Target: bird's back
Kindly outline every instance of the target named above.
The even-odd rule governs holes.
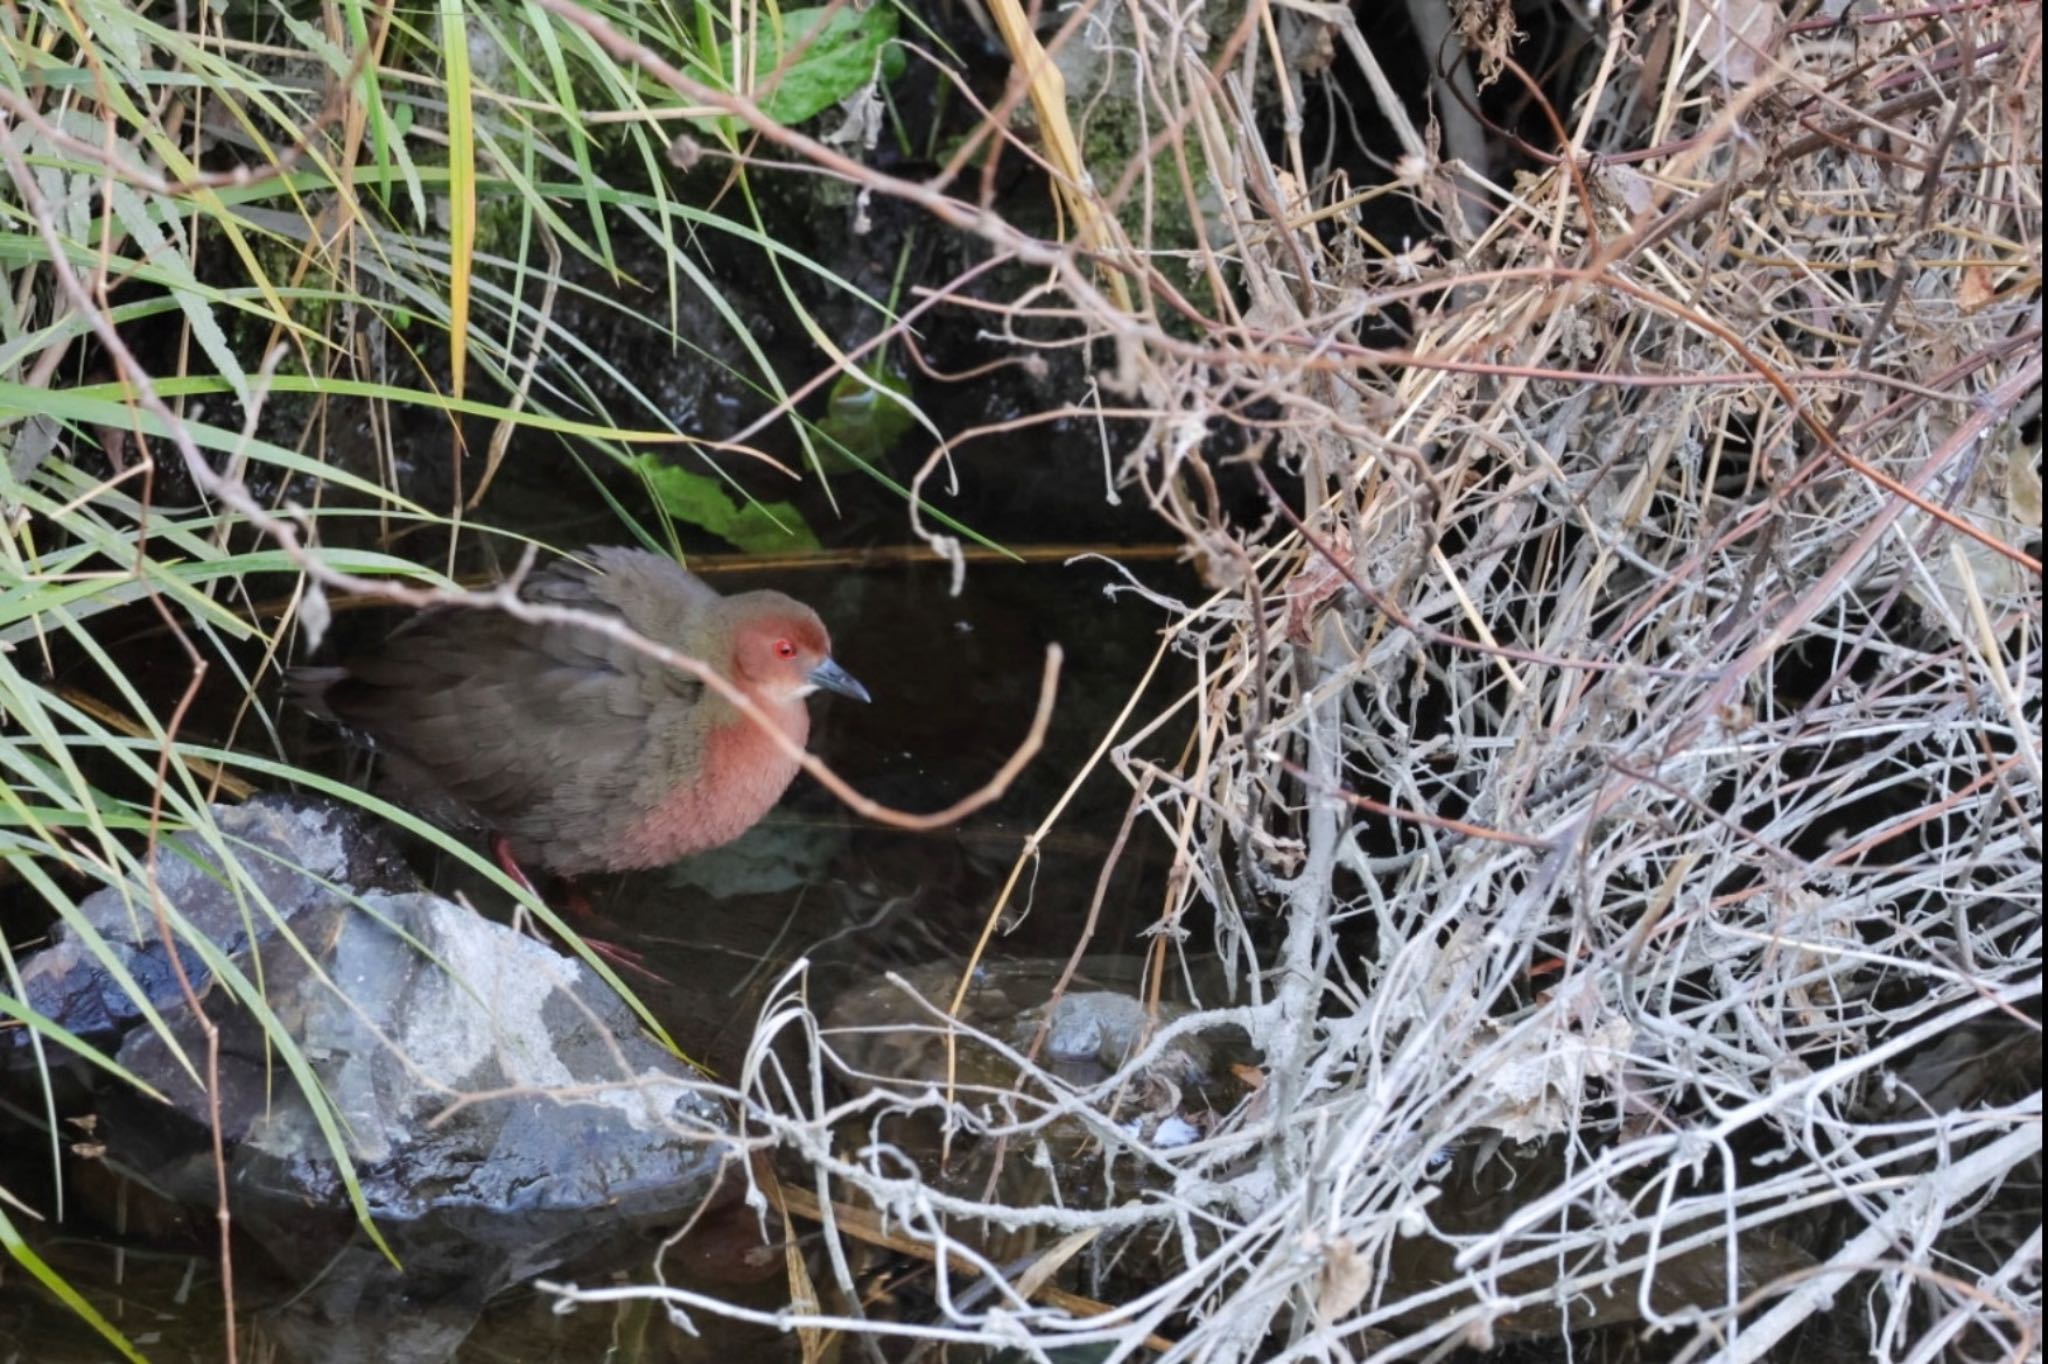
[[[506,836],[521,859],[564,873],[614,868],[619,829],[678,786],[692,784],[702,763],[701,738],[725,704],[689,676],[602,632],[562,623],[525,621],[488,608],[442,607],[426,612],[339,668],[295,669],[292,686],[310,708],[366,738],[381,755],[393,796],[448,824],[489,829]],[[535,574],[521,588],[523,600],[615,618],[657,642],[702,659],[722,647],[722,597],[668,559],[639,551],[613,548],[589,551],[596,569],[564,559]]]

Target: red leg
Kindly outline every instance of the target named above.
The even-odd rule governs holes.
[[[563,876],[560,880],[563,896],[563,907],[571,916],[585,921],[596,920],[599,916],[589,897],[578,882]]]
[[[540,897],[532,882],[519,865],[511,850],[509,840],[501,835],[492,835],[490,842],[491,849],[498,864],[512,881],[536,899]]]
[[[595,953],[618,966],[665,986],[670,982],[645,966],[639,954],[609,942],[585,935],[582,939]],[[537,899],[542,898],[511,852],[509,841],[501,835],[492,835],[491,849],[502,870],[519,886]],[[588,897],[567,878],[561,878],[565,889],[564,907],[575,917],[587,920],[597,917]]]
[[[610,962],[615,966],[639,976],[655,984],[667,987],[671,982],[644,964],[644,960],[640,954],[606,940],[584,935],[581,940],[598,956]]]

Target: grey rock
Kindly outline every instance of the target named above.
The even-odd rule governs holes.
[[[161,839],[154,869],[176,940],[179,920],[230,956],[271,937],[278,925],[311,908],[342,901],[346,889],[417,889],[418,882],[379,831],[341,803],[265,793],[241,805],[216,807],[214,820],[224,842],[217,850],[198,832],[178,832]],[[143,1016],[136,993],[100,960],[91,942],[74,925],[59,922],[52,930],[52,945],[22,965],[26,1004],[89,1041],[110,1046]],[[79,903],[80,916],[154,1009],[169,1010],[182,1004],[183,994],[147,884],[129,882],[101,889]],[[214,982],[204,957],[187,940],[177,947],[177,957],[194,989],[203,993]],[[0,1033],[0,1059],[19,1065],[27,1036],[26,1029]]]
[[[218,1195],[210,1125],[218,1112],[235,1226],[304,1287],[261,1319],[263,1332],[290,1356],[333,1364],[447,1359],[494,1294],[652,1228],[673,1229],[714,1196],[732,1153],[725,1110],[686,1064],[646,1035],[628,1005],[575,959],[423,890],[369,820],[344,806],[271,797],[215,812],[227,842],[216,850],[192,833],[167,839],[157,867],[165,905],[231,959],[216,975],[188,944],[179,951],[218,1036],[218,1085],[211,1101],[186,1066],[208,1056],[204,1026],[174,984],[149,898],[131,887],[91,896],[84,915],[123,962],[168,990],[153,995],[169,1034],[151,1028],[74,934],[24,965],[33,1003],[76,1029],[119,1039],[117,1061],[170,1099],[169,1108],[124,1086],[101,1097],[107,1158],[168,1198],[211,1209]],[[348,1172],[398,1268],[362,1229],[349,1200]],[[296,1080],[293,1061],[317,1082],[314,1101]],[[339,1135],[348,1166],[337,1160],[329,1131]]]

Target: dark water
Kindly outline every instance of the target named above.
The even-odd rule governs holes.
[[[815,606],[834,635],[836,657],[873,693],[872,706],[824,696],[813,702],[812,749],[861,792],[911,812],[941,808],[987,781],[1026,733],[1049,642],[1066,651],[1058,708],[1043,752],[1000,801],[939,832],[909,833],[856,817],[803,775],[773,813],[739,842],[668,870],[587,880],[581,888],[598,914],[585,931],[635,953],[644,969],[627,980],[685,1052],[732,1076],[769,987],[797,959],[807,959],[820,1014],[838,992],[890,970],[966,959],[1031,832],[1072,783],[1154,658],[1164,615],[1136,595],[1105,596],[1124,576],[1101,561],[975,562],[956,597],[949,568],[920,552],[899,497],[856,473],[797,481],[732,460],[739,481],[763,497],[793,500],[835,558],[771,571],[733,562],[727,546],[682,528],[691,562],[724,591],[775,586]],[[61,1226],[10,1213],[36,1248],[155,1361],[222,1357],[221,1290],[213,1213],[160,1201],[90,1150],[89,1101],[61,1105],[65,1201]],[[1140,580],[1172,597],[1201,590],[1138,498],[1106,496],[1095,423],[1050,422],[963,450],[956,493],[935,479],[931,497],[969,526],[1022,553],[1083,540],[1123,557]],[[513,1290],[496,1303],[460,1357],[473,1360],[770,1359],[794,1344],[773,1333],[719,1327],[695,1340],[643,1307],[555,1316],[531,1291]],[[1130,786],[1105,762],[1086,779],[1025,870],[988,957],[995,961],[1067,956],[1126,808]],[[561,546],[630,542],[616,508],[654,524],[643,487],[590,455],[538,438],[515,443],[473,527],[512,529]],[[599,345],[679,422],[715,433],[751,418],[761,400],[645,332],[652,305],[609,310],[568,300],[556,320]],[[243,716],[240,688],[216,666],[183,733],[354,776],[362,765],[329,731],[283,710],[273,677],[260,695],[279,712],[276,736]],[[112,1351],[0,1255],[0,1363],[112,1359]],[[920,389],[919,400],[945,430],[963,430],[1056,408],[1081,387],[1080,356],[1054,353],[1050,376]],[[1105,895],[1094,949],[1129,954],[1159,915],[1170,851],[1151,824],[1140,820]],[[156,614],[145,606],[96,617],[93,631],[163,713],[176,702],[190,674]],[[0,1186],[52,1213],[51,1148],[34,1080],[0,1087]],[[395,435],[403,493],[425,506],[450,507],[475,479],[478,460],[457,461],[440,418],[400,412]],[[774,1310],[788,1295],[781,1271],[737,1285],[723,1271],[746,1250],[748,1227],[712,1228],[668,1263],[731,1299]],[[355,542],[445,566],[442,532],[342,517],[322,524],[327,543]],[[409,850],[420,875],[496,918],[510,911],[501,892],[422,844]],[[977,316],[929,320],[924,351],[940,369],[967,370],[987,357]],[[237,1303],[247,1312],[286,1301],[301,1285],[280,1280],[258,1245],[241,1244],[234,1258]],[[769,291],[740,311],[767,319],[756,334],[787,374],[818,362]],[[635,1240],[557,1275],[587,1284],[648,1279],[656,1246]],[[332,411],[323,458],[370,478],[382,477],[374,450],[350,447],[371,428],[342,403]],[[0,884],[0,933],[30,949],[49,917],[23,886]],[[1169,656],[1133,716],[1145,724],[1192,683],[1187,660]],[[481,532],[464,536],[459,570],[509,566],[517,552]],[[111,690],[85,658],[59,649],[52,681],[99,696]],[[327,649],[391,628],[388,612],[342,610]],[[1146,751],[1170,767],[1185,740],[1184,723],[1154,736]],[[909,442],[882,458],[906,480],[925,451]],[[254,601],[282,602],[290,580],[248,583]],[[785,428],[765,435],[773,454],[799,462]],[[643,259],[632,272],[658,282],[664,271]],[[619,408],[621,424],[649,426],[646,414]],[[244,1340],[243,1358],[267,1358],[265,1345]],[[252,672],[262,660],[252,648],[237,655]],[[868,244],[893,270],[894,250]],[[481,452],[489,429],[466,433]],[[162,496],[184,501],[174,478]]]
[[[868,707],[835,696],[814,698],[811,749],[861,792],[911,813],[939,809],[984,785],[1022,742],[1036,706],[1048,642],[1065,650],[1058,705],[1041,754],[1002,798],[946,829],[911,833],[855,815],[803,774],[774,812],[733,844],[658,870],[579,881],[594,914],[589,934],[631,948],[645,969],[627,978],[687,1052],[727,1074],[740,1057],[762,996],[789,963],[806,958],[823,990],[936,960],[965,959],[1032,832],[1080,771],[1154,658],[1160,613],[1130,595],[1108,600],[1100,589],[1123,578],[1100,562],[974,566],[956,598],[943,565],[714,575],[723,588],[773,586],[816,605],[835,635],[835,655],[874,695]],[[1084,782],[1025,870],[1005,912],[995,951],[1007,957],[1067,954],[1125,810],[1130,788],[1106,759]],[[1157,915],[1168,849],[1148,828],[1129,841],[1104,904],[1097,941],[1126,950]],[[490,905],[499,892],[452,860],[435,858],[428,870],[441,890]],[[1131,728],[1163,709],[1187,682],[1183,660],[1168,658]],[[1138,570],[1170,591],[1186,570],[1156,562]],[[1171,727],[1155,749],[1185,733]]]
[[[775,586],[815,605],[834,633],[836,656],[875,696],[866,707],[834,697],[814,700],[812,749],[862,792],[912,812],[940,808],[988,780],[1024,735],[1036,702],[1047,643],[1065,649],[1059,706],[1043,752],[1001,800],[943,831],[911,834],[853,816],[811,779],[801,776],[776,811],[737,843],[672,868],[582,883],[597,917],[587,931],[636,953],[645,971],[627,979],[684,1050],[724,1075],[734,1074],[766,991],[791,962],[808,958],[820,1011],[835,993],[887,970],[965,959],[1031,831],[1069,786],[1154,658],[1162,613],[1134,595],[1105,596],[1124,577],[1103,562],[975,563],[956,597],[945,565],[886,555],[878,566],[710,571],[722,590]],[[223,1346],[211,1211],[168,1206],[97,1159],[65,1158],[66,1208],[62,1226],[28,1228],[32,1244],[154,1360],[218,1360]],[[586,1308],[562,1317],[523,1288],[496,1303],[459,1357],[484,1360],[623,1359],[780,1358],[795,1342],[769,1331],[700,1320],[705,1336],[695,1340],[645,1308]],[[1086,779],[1019,882],[991,960],[1067,955],[1124,811],[1130,788],[1106,763]],[[112,1359],[112,1350],[0,1259],[0,1362]],[[1170,849],[1141,821],[1106,895],[1095,945],[1103,951],[1136,951],[1140,932],[1157,919]],[[750,1218],[711,1227],[668,1261],[670,1277],[770,1311],[788,1295],[778,1258],[767,1277],[734,1284],[727,1270],[754,1239]],[[48,1137],[37,1134],[34,1083],[10,1089],[0,1184],[49,1209]],[[422,844],[412,857],[420,874],[498,918],[510,908],[497,890]],[[648,1280],[655,1246],[634,1239],[560,1275],[585,1284]],[[275,1279],[259,1246],[241,1245],[235,1258],[237,1300],[246,1310],[276,1305],[298,1286]],[[286,740],[311,764],[348,772],[357,760],[318,728],[287,721]],[[1173,596],[1196,590],[1190,572],[1169,557],[1137,552],[1133,571]],[[1184,661],[1170,657],[1134,714],[1143,724],[1190,683]],[[1185,734],[1173,728],[1147,746],[1170,760]],[[342,623],[340,633],[381,630],[382,620]],[[129,637],[135,651],[152,647],[146,622]],[[264,1345],[244,1343],[243,1358],[265,1358]],[[231,696],[199,718],[228,715]]]

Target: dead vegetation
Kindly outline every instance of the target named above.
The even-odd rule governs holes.
[[[1363,34],[1350,8],[1289,0],[1205,12],[1102,0],[1062,12],[1049,49],[1092,53],[1109,86],[1061,90],[1013,4],[992,4],[1021,79],[937,178],[899,179],[701,85],[570,0],[540,1],[619,63],[749,127],[757,165],[796,161],[981,239],[988,256],[952,284],[912,291],[897,326],[837,361],[843,372],[938,308],[980,308],[1018,350],[1072,350],[1090,383],[1057,413],[1141,433],[1128,450],[1048,452],[1149,502],[1184,539],[1209,595],[1159,606],[1163,648],[1193,659],[1200,683],[1177,697],[1141,690],[1096,754],[1130,779],[1130,827],[1155,824],[1175,847],[1142,997],[1192,996],[1193,1011],[1156,1010],[1112,1074],[1079,1080],[1041,1055],[1045,1027],[1000,1032],[953,1020],[969,990],[927,992],[940,1078],[895,1086],[820,1024],[800,969],[784,979],[735,1088],[753,1136],[808,1166],[809,1191],[761,1180],[762,1202],[822,1228],[789,1254],[790,1307],[768,1312],[681,1288],[567,1292],[580,1301],[633,1295],[796,1330],[807,1358],[980,1346],[1033,1358],[1301,1361],[1408,1357],[1615,1326],[1668,1358],[1744,1361],[1793,1350],[1902,1361],[2039,1356],[2041,14],[2016,0],[1908,6],[1727,0],[1556,7],[1577,54],[1534,76],[1517,63],[1508,6],[1412,0],[1413,46]],[[140,387],[196,485],[282,544],[316,581],[396,600],[518,605],[348,575],[205,459],[178,418]],[[994,147],[1044,166],[1075,235],[1065,246],[1003,221],[977,196],[979,161]],[[1233,1102],[1191,1119],[1185,1047],[1231,1028],[1256,1050]],[[984,1165],[962,1183],[893,1148],[899,1118],[1034,1173],[1021,1192]],[[1120,168],[1080,163],[1107,87],[1135,98],[1145,151]],[[863,1268],[869,1246],[927,1259],[930,1311],[895,1310]],[[1418,120],[1386,73],[1453,55],[1470,62]],[[126,381],[144,377],[70,265],[54,273]],[[987,431],[947,432],[924,477],[970,476]],[[1513,131],[1474,104],[1481,85],[1523,91]],[[60,263],[52,217],[20,157],[9,168]],[[1037,269],[1042,286],[991,301],[996,266]],[[1187,240],[1154,235],[1160,202],[1187,207]],[[1394,149],[1366,178],[1360,125]],[[1326,113],[1327,143],[1304,142],[1308,108]],[[1028,102],[1042,135],[1011,131]],[[1185,748],[1158,736],[1191,715]]]
[[[1053,263],[1054,290],[1013,303],[1008,320],[1074,319],[1098,389],[1076,408],[1145,428],[1116,472],[1183,534],[1212,594],[1161,606],[1168,647],[1195,657],[1203,682],[1186,696],[1141,695],[1100,755],[1131,779],[1133,817],[1161,827],[1179,852],[1153,943],[1151,994],[1181,992],[1185,958],[1219,954],[1230,982],[1154,1032],[1117,1077],[1076,1088],[1009,1036],[956,1044],[1008,1051],[1016,1086],[884,1089],[845,1105],[785,1073],[764,1044],[745,1083],[765,1128],[808,1156],[824,1194],[880,1208],[890,1229],[941,1252],[934,1321],[863,1312],[845,1228],[828,1219],[806,1353],[856,1348],[838,1333],[1008,1345],[1028,1357],[1089,1341],[1120,1357],[1278,1361],[1400,1357],[1628,1321],[1659,1356],[2023,1359],[2038,1353],[2040,1089],[2040,17],[2028,4],[1779,7],[1742,2],[1574,10],[1587,50],[1555,108],[1510,56],[1502,7],[1457,4],[1485,79],[1519,82],[1556,137],[1532,148],[1449,99],[1441,130],[1412,123],[1346,11],[1307,3],[1254,6],[1204,35],[1152,5],[1077,10],[1059,41],[1113,50],[1140,83],[1157,154],[1116,181],[1067,185],[1144,200],[1162,181],[1202,211],[1192,254],[1151,253],[1096,214],[1094,249]],[[948,1119],[955,1139],[1030,1153],[1063,1123],[1088,1125],[1111,1192],[1085,1207],[1047,1188],[1023,1202],[922,1177],[877,1134],[876,1108]],[[1192,1140],[1170,1145],[1132,1116],[1129,1082],[1213,1021],[1246,1029],[1263,1054],[1254,1092]],[[1337,89],[1275,62],[1279,52],[1323,51],[1408,147],[1384,187],[1351,186],[1290,132],[1275,160],[1248,129],[1255,104],[1298,130],[1300,105]],[[765,1020],[844,1077],[847,1038],[818,1037],[796,978]],[[1407,195],[1436,234],[1383,244],[1363,227],[1363,204]],[[1113,1304],[1085,1318],[1030,1301],[1049,1279]],[[1520,1187],[1482,1216],[1465,1193],[1492,1161]],[[1160,754],[1157,727],[1192,709],[1193,744]],[[1032,1233],[1019,1259],[982,1257],[992,1229]],[[1499,170],[1437,159],[1441,145],[1492,147]],[[933,457],[975,458],[973,432]]]

